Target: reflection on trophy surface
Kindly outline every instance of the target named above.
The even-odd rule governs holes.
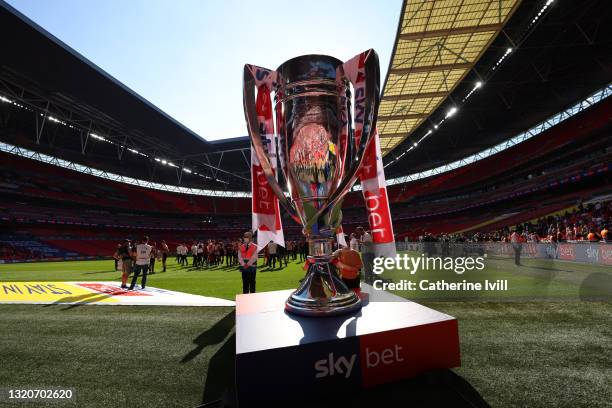
[[[331,262],[333,242],[341,222],[341,201],[357,178],[366,147],[373,138],[379,99],[379,73],[378,58],[374,50],[369,50],[344,63],[332,57],[321,55],[307,55],[294,58],[284,63],[275,71],[246,64],[244,72],[244,104],[246,120],[254,151],[269,184],[281,203],[294,219],[300,223],[309,245],[308,272],[298,288],[287,300],[286,307],[287,312],[310,316],[338,315],[360,309],[361,301],[354,291],[349,290],[338,276]],[[271,102],[270,98],[259,92],[274,92],[274,106],[276,129],[269,129],[261,123],[261,112],[257,112],[255,90],[259,101]],[[269,154],[269,143],[278,143],[277,155]],[[276,168],[280,168],[284,183],[277,180]],[[355,115],[354,122],[352,116],[352,90],[355,96],[354,109]]]
[[[301,183],[301,193],[307,193],[304,188],[314,184],[320,184],[326,187],[324,191],[315,191],[315,195],[325,194],[329,189],[335,167],[335,157],[336,145],[331,141],[331,137],[323,126],[316,124],[307,124],[297,131],[294,143],[290,150],[289,161],[292,172]]]

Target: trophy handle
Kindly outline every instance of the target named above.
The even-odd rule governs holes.
[[[361,135],[355,148],[350,150],[353,154],[345,159],[349,161],[349,166],[346,171],[346,175],[340,182],[335,191],[331,194],[327,203],[314,215],[313,219],[317,218],[343,198],[345,194],[352,186],[358,177],[367,147],[373,141],[376,127],[377,114],[380,102],[380,72],[378,56],[374,50],[370,49],[354,57],[337,68],[337,78],[347,77],[345,72],[349,65],[355,64],[359,65],[363,58],[364,72],[357,74],[355,78],[348,78],[353,85],[354,89],[364,95],[353,95],[353,105],[357,116],[358,105],[355,103],[357,98],[363,101],[363,123]],[[355,137],[350,130],[352,125],[349,120],[349,132],[348,137]],[[357,83],[362,81],[366,82],[363,87],[358,87]]]
[[[247,130],[256,156],[266,177],[268,183],[282,205],[292,218],[300,224],[302,223],[295,210],[285,195],[278,181],[262,142],[263,135],[262,135],[257,116],[255,90],[257,86],[266,85],[271,92],[274,88],[277,76],[277,72],[267,69],[247,64],[244,66],[243,83],[243,101]]]

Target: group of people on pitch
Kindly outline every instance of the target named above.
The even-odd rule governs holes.
[[[290,261],[297,261],[298,259],[303,262],[306,258],[308,253],[308,243],[304,240],[299,241],[297,240],[285,240],[285,247],[280,246],[273,242],[268,243],[262,251],[264,259],[264,266],[270,269],[276,269],[278,261],[278,267],[279,269],[287,266]]]
[[[162,241],[160,250],[154,245],[149,245],[149,237],[145,236],[138,242],[133,244],[127,239],[119,245],[113,256],[117,262],[116,267],[121,266],[122,274],[121,289],[134,290],[139,276],[142,274],[141,289],[146,288],[147,275],[154,272],[155,258],[159,255],[163,264],[163,271],[166,272],[166,260],[169,253],[169,248],[165,241]],[[349,247],[341,247],[333,253],[332,260],[335,271],[349,288],[359,290],[361,269],[365,269],[366,281],[371,273],[371,262],[373,258],[371,249],[372,243],[372,238],[369,232],[365,231],[362,227],[358,227],[355,234],[351,234]],[[258,247],[253,241],[253,236],[251,232],[246,232],[243,236],[242,242],[237,247],[236,255],[239,268],[242,275],[243,293],[256,293],[256,273],[258,254]],[[186,264],[187,247],[182,244],[185,250],[177,248],[177,255],[180,256],[181,264]],[[131,283],[128,289],[127,282],[130,274],[133,274]],[[296,257],[301,251],[295,246]],[[308,259],[303,268],[308,270]],[[288,251],[289,255],[294,251]],[[228,263],[233,263],[228,259]]]
[[[181,243],[176,247],[177,263],[183,267],[188,267],[200,269],[213,267],[217,267],[222,265],[231,266],[238,265],[238,258],[237,254],[241,241],[236,239],[232,240],[214,240],[210,239],[207,241],[194,241],[190,248],[186,243]],[[189,253],[192,257],[192,262],[190,266],[188,259]]]
[[[155,273],[154,271],[156,258],[161,258],[164,273],[166,270],[166,262],[169,252],[169,248],[165,241],[162,241],[159,250],[154,242],[151,246],[148,237],[144,236],[141,240],[133,244],[127,239],[120,244],[113,256],[116,261],[116,271],[120,264],[122,275],[121,289],[125,289],[134,290],[138,278],[142,273],[141,289],[145,289],[146,285],[147,275]],[[128,289],[127,282],[130,274],[133,274],[131,283]]]

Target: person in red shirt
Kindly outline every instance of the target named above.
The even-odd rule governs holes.
[[[243,244],[241,244],[238,251],[239,269],[242,274],[243,290],[243,294],[255,293],[256,289],[256,270],[258,253],[257,249],[257,245],[252,242],[252,232],[245,232],[243,236]]]

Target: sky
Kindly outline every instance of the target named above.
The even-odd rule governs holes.
[[[7,0],[12,6],[124,84],[194,132],[208,140],[221,139],[246,135],[242,102],[242,72],[244,64],[248,63],[274,69],[290,58],[305,54],[326,54],[345,60],[372,47],[379,53],[381,69],[381,86],[385,78],[391,54],[402,4],[402,0],[267,0],[96,0]]]

